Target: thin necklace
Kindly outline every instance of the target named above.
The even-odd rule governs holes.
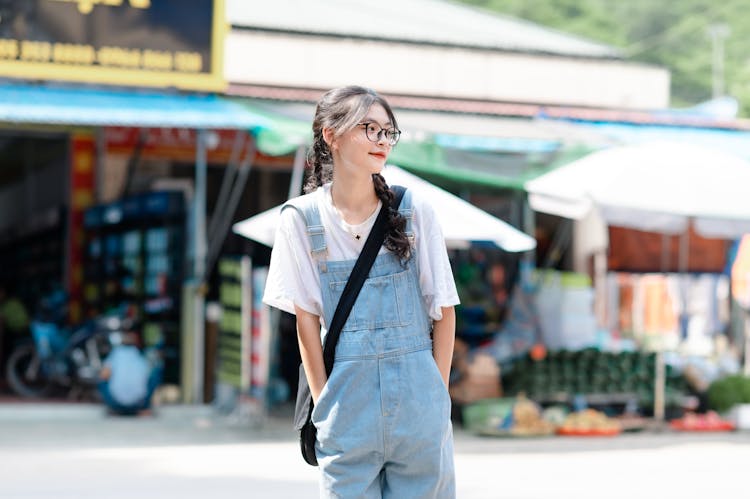
[[[350,225],[345,221],[343,216],[341,212],[336,205],[333,196],[333,184],[331,184],[330,192],[332,206],[339,216],[343,227],[346,231],[348,233],[353,236],[355,240],[360,241],[361,239],[361,234],[353,231]]]
[[[341,222],[341,224],[346,231],[348,233],[354,237],[354,239],[358,240],[358,242],[361,238],[361,234],[358,233],[352,230],[352,226],[345,221],[341,215],[340,211],[334,206],[334,207],[339,215]]]

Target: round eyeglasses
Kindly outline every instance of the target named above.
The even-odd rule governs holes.
[[[395,128],[382,128],[379,124],[372,122],[358,124],[363,127],[367,138],[372,142],[376,143],[380,141],[382,135],[384,134],[386,141],[392,146],[397,144],[401,135],[401,131]]]

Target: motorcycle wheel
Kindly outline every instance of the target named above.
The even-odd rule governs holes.
[[[43,397],[49,393],[52,387],[51,382],[42,371],[42,363],[33,344],[23,344],[15,348],[8,359],[6,369],[6,377],[9,387],[17,394],[23,397],[32,398],[39,398]]]

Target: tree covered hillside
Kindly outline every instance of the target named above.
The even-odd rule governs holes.
[[[739,99],[742,116],[750,116],[750,12],[748,0],[622,0],[459,0],[463,3],[524,19],[620,48],[626,57],[633,60],[660,65],[670,69],[672,77],[672,105],[676,107],[688,106],[710,99],[713,93],[712,74],[712,61],[720,61],[713,54],[712,36],[723,39],[724,51],[724,93]]]

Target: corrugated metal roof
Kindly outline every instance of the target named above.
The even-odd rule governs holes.
[[[254,114],[242,106],[217,96],[174,94],[151,92],[123,91],[73,87],[56,87],[16,84],[0,85],[0,122],[63,125],[96,126],[161,127],[220,129],[243,129],[250,130],[262,128],[269,123],[263,118]]]
[[[445,0],[404,0],[397,2],[362,0],[270,0],[249,2],[245,0],[227,0],[226,9],[227,21],[234,26],[269,30],[290,31],[325,35],[344,36],[484,48],[491,49],[598,58],[623,58],[619,49],[518,19]]]

